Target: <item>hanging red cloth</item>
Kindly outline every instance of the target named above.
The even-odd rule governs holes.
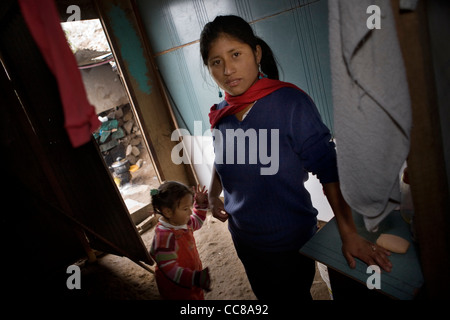
[[[99,127],[100,123],[96,114],[95,109],[88,101],[85,88],[78,68],[76,60],[68,44],[60,23],[60,18],[54,0],[19,0],[20,7],[25,21],[45,60],[48,66],[56,78],[64,111],[65,121],[64,125],[73,147],[78,147],[88,142],[91,138],[91,134]]]

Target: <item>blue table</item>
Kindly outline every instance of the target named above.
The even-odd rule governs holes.
[[[392,253],[389,258],[393,265],[391,272],[381,271],[380,280],[381,285],[379,291],[395,299],[408,300],[413,299],[424,282],[416,245],[413,241],[411,236],[410,225],[403,220],[399,211],[394,211],[385,218],[379,226],[378,232],[374,233],[368,232],[365,228],[362,216],[354,213],[353,216],[358,233],[363,237],[370,241],[375,242],[378,237],[381,233],[387,233],[397,235],[411,242],[406,254],[400,254]],[[323,227],[301,248],[300,252],[305,255],[324,264],[328,267],[340,272],[346,276],[366,285],[367,280],[374,272],[367,273],[367,265],[356,258],[356,269],[350,269],[341,251],[342,243],[338,230],[335,217]]]

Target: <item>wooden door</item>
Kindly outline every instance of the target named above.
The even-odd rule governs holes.
[[[20,221],[31,229],[37,230],[34,245],[42,253],[41,257],[52,256],[52,261],[45,260],[46,270],[75,261],[80,257],[80,245],[116,255],[125,256],[149,270],[153,262],[141,238],[105,165],[94,140],[78,148],[73,148],[64,127],[64,116],[56,81],[42,57],[23,19],[17,1],[7,0],[0,8],[0,19],[2,27],[0,31],[0,56],[3,65],[0,69],[2,109],[3,113],[1,119],[2,135],[0,140],[3,153],[2,160],[8,167],[7,178],[13,180],[17,190],[24,190],[24,198],[16,197],[25,202],[32,201],[27,210],[18,210],[14,213]],[[46,247],[43,242],[44,234],[46,239],[51,239],[52,247]],[[13,240],[12,245],[17,244],[18,240]],[[21,237],[18,233],[13,237]]]

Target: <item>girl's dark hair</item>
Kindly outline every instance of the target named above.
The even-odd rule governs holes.
[[[156,213],[163,215],[162,208],[168,208],[174,210],[178,207],[181,200],[185,195],[189,194],[194,195],[193,191],[188,187],[180,182],[172,181],[167,181],[160,185],[156,192],[152,192],[152,206]]]
[[[200,41],[200,50],[204,64],[207,65],[210,48],[213,41],[215,40],[223,33],[231,36],[242,42],[248,44],[255,52],[257,44],[261,46],[262,52],[261,66],[262,72],[266,74],[271,79],[279,80],[279,74],[276,60],[271,49],[265,41],[255,35],[252,28],[245,20],[240,17],[232,15],[225,16],[217,16],[213,21],[206,24],[201,32]]]

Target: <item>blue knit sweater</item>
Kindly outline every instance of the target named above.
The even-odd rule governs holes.
[[[225,117],[216,125],[214,134],[215,166],[223,186],[225,201],[225,209],[229,214],[229,229],[234,240],[263,251],[286,251],[299,249],[317,230],[317,211],[312,205],[310,195],[303,184],[308,178],[308,172],[315,173],[322,184],[338,181],[335,146],[331,139],[330,131],[323,123],[316,107],[308,95],[294,88],[282,88],[256,102],[244,120],[240,121],[233,115]],[[218,105],[219,110],[228,104],[224,101]]]

